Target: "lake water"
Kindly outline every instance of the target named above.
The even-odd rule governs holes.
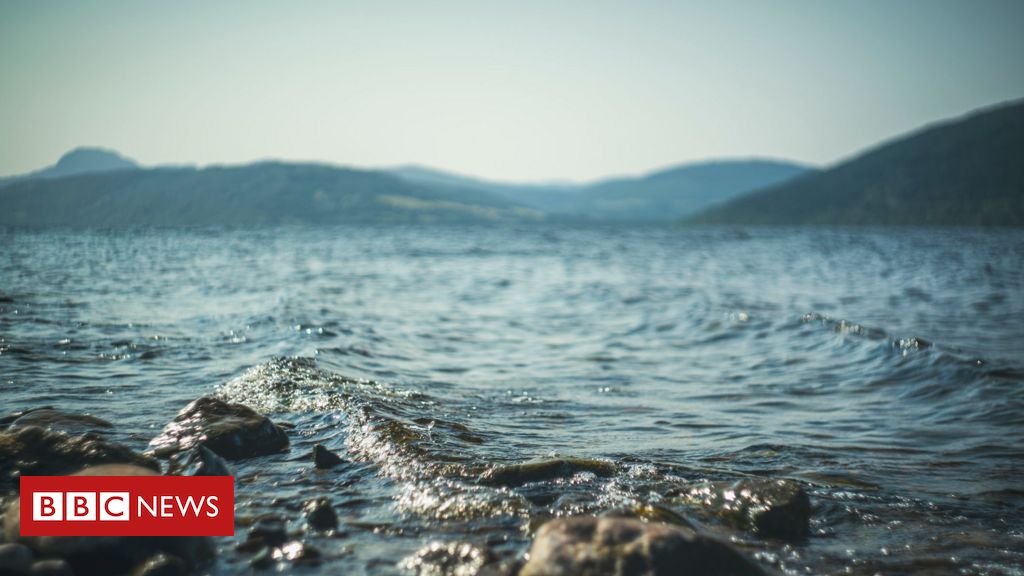
[[[189,400],[215,393],[267,412],[275,421],[292,423],[290,452],[238,462],[237,538],[222,538],[214,574],[247,572],[247,557],[234,551],[248,520],[266,512],[286,516],[300,530],[302,500],[329,495],[342,521],[337,535],[303,537],[327,556],[323,573],[406,573],[471,569],[485,560],[508,565],[522,555],[538,522],[555,515],[599,512],[623,504],[654,501],[690,517],[771,567],[795,573],[903,573],[1024,574],[1024,230],[743,229],[476,227],[342,227],[229,230],[0,232],[0,398],[5,412],[45,405],[92,414],[116,422],[121,440],[140,450]],[[682,485],[754,476],[801,482],[814,503],[810,537],[792,544],[758,537],[668,497]],[[500,490],[471,481],[488,466],[553,455],[608,459],[618,467],[612,478],[588,474]],[[308,453],[319,441],[350,461],[329,472],[314,472]],[[437,553],[437,543],[468,543],[451,554]]]

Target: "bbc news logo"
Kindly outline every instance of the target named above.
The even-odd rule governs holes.
[[[21,494],[20,527],[22,536],[221,536],[234,534],[234,482],[231,476],[197,477],[153,476],[72,476],[56,477],[21,477]]]

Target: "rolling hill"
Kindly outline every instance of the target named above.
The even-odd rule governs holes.
[[[589,184],[507,184],[466,177],[422,167],[406,167],[394,169],[393,173],[409,181],[432,186],[458,186],[484,190],[564,219],[594,222],[669,222],[760,188],[788,180],[807,172],[808,168],[797,164],[770,160],[723,160],[677,166],[637,177],[627,177],[604,180]]]
[[[834,167],[755,192],[689,218],[685,222],[707,224],[831,225],[1024,225],[1024,100],[971,113],[962,118],[931,126],[879,146]]]
[[[129,170],[139,168],[138,164],[114,151],[106,149],[93,147],[78,147],[64,154],[54,165],[23,175],[0,178],[0,186],[22,180],[41,178],[56,178],[80,174],[118,170]]]
[[[461,222],[540,219],[543,214],[484,191],[448,187],[434,188],[411,183],[383,173],[314,164],[268,162],[241,166],[194,168],[161,168],[103,171],[58,178],[25,178],[0,188],[0,226],[96,226],[100,227],[157,226],[366,223]]]

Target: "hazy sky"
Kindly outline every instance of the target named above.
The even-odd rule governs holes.
[[[1024,1],[914,1],[602,2],[598,1],[346,2],[83,1],[0,1],[0,174],[19,173],[51,163],[64,151],[78,145],[110,146],[143,163],[235,163],[267,158],[325,161],[358,166],[383,166],[414,162],[495,179],[587,179],[713,157],[768,156],[825,164],[918,125],[1024,95]]]

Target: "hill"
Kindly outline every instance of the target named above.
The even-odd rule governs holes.
[[[627,178],[604,181],[586,187],[578,193],[568,212],[589,219],[612,221],[648,221],[673,220],[693,214],[714,204],[724,202],[757,189],[789,180],[806,172],[806,167],[790,163],[766,160],[724,160],[719,161],[678,166],[637,178]]]
[[[505,198],[511,201],[549,213],[555,214],[565,212],[572,203],[582,186],[571,183],[517,183],[499,182],[466,176],[422,166],[410,165],[387,170],[388,172],[408,181],[433,187],[450,187],[482,190]]]
[[[113,226],[249,225],[297,223],[325,224],[348,223],[458,222],[539,219],[541,214],[484,191],[452,188],[435,188],[413,184],[383,173],[313,164],[267,162],[242,166],[195,168],[164,168],[104,171],[58,178],[29,178],[0,187],[0,226]]]
[[[610,179],[584,185],[562,184],[507,184],[466,177],[423,167],[402,167],[392,172],[407,180],[433,186],[460,186],[489,191],[513,201],[544,211],[551,215],[576,220],[599,222],[649,222],[672,221],[745,193],[791,179],[806,172],[808,168],[796,164],[769,160],[724,160],[678,166],[641,176]]]
[[[138,164],[114,151],[95,147],[78,147],[64,154],[54,165],[26,174],[8,177],[0,179],[0,186],[18,181],[37,178],[56,178],[80,174],[119,170],[129,170],[139,168]]]
[[[765,189],[708,210],[691,218],[686,222],[707,224],[838,225],[1024,225],[1024,100],[983,110],[955,120],[932,126],[882,145],[834,167]]]

